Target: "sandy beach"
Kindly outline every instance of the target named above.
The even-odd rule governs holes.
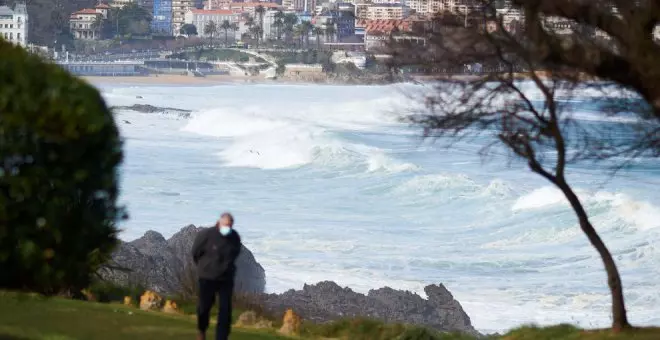
[[[130,76],[120,77],[98,76],[83,76],[82,78],[92,84],[119,84],[154,85],[219,85],[225,83],[253,83],[272,82],[272,80],[268,80],[261,76],[241,76],[219,75],[212,75],[204,77],[197,77],[181,75],[155,75],[151,76]]]

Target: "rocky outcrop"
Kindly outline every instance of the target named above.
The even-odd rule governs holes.
[[[316,322],[324,322],[336,319],[350,317],[366,317],[381,320],[387,322],[397,322],[418,325],[432,328],[442,331],[478,334],[471,324],[470,319],[459,303],[443,285],[429,285],[424,289],[428,299],[407,291],[395,290],[387,287],[371,291],[366,295],[355,292],[348,288],[343,288],[333,282],[326,281],[311,285],[305,285],[302,290],[291,290],[281,294],[268,294],[263,299],[265,307],[273,313],[282,313],[291,308],[301,315],[305,319]]]
[[[110,108],[113,110],[128,110],[143,113],[164,113],[175,114],[182,118],[189,118],[191,114],[192,110],[188,110],[166,107],[160,107],[154,106],[147,104],[135,104],[130,106],[117,106]]]
[[[304,286],[302,290],[290,290],[281,294],[264,294],[265,284],[265,271],[248,249],[244,247],[237,261],[237,274],[235,288],[237,292],[251,294],[269,313],[282,315],[289,310],[293,310],[304,319],[316,322],[325,322],[341,318],[364,317],[385,321],[419,325],[442,331],[459,332],[478,335],[461,305],[443,285],[430,285],[425,288],[426,299],[412,292],[397,290],[388,287],[372,290],[365,295],[329,281]],[[106,279],[122,284],[141,284],[154,291],[163,294],[178,293],[185,283],[181,273],[191,266],[189,253],[197,233],[202,229],[189,224],[167,240],[157,232],[149,231],[142,237],[131,242],[121,243],[113,255],[113,268],[102,273]],[[284,331],[295,332],[297,322]]]
[[[159,233],[154,231],[147,231],[143,237],[130,242],[122,242],[114,252],[110,268],[100,273],[104,278],[122,285],[139,284],[160,293],[167,294],[174,294],[179,292],[191,266],[190,252],[197,232],[202,229],[190,224],[182,229],[167,240]],[[257,261],[249,249],[244,246],[237,261],[237,272],[235,288],[237,292],[260,294],[264,292],[265,286],[265,272],[263,268]]]

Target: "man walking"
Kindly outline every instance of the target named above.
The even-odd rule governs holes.
[[[216,340],[227,340],[230,334],[232,306],[231,305],[236,267],[235,261],[241,251],[241,240],[239,234],[233,229],[234,219],[230,213],[223,213],[214,227],[204,229],[198,233],[194,242],[192,252],[193,260],[197,267],[199,279],[199,299],[197,308],[198,330],[198,340],[205,340],[206,331],[209,325],[210,311],[218,295],[219,297],[219,310],[216,334]]]

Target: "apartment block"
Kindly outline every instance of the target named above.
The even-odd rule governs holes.
[[[408,16],[409,12],[409,8],[405,6],[397,4],[373,4],[366,8],[366,15],[365,19],[370,20],[393,20],[402,19]]]
[[[14,44],[19,45],[24,47],[27,46],[28,26],[28,15],[25,3],[16,3],[13,8],[6,6],[0,6],[0,35],[6,40]]]

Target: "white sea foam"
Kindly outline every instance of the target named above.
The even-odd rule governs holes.
[[[638,201],[633,199],[627,195],[620,193],[613,193],[602,191],[590,192],[578,189],[576,192],[587,208],[595,209],[602,207],[608,210],[607,214],[609,218],[616,218],[639,229],[650,229],[660,227],[660,208],[644,201]],[[549,186],[544,186],[518,198],[511,209],[515,212],[520,211],[546,208],[552,206],[568,206],[568,202],[563,194],[559,189]]]
[[[125,141],[126,158],[122,170],[122,201],[127,203],[131,219],[121,224],[123,240],[136,238],[149,229],[159,230],[167,237],[189,223],[204,225],[217,218],[218,211],[228,209],[235,213],[243,240],[266,270],[269,291],[281,291],[323,280],[333,280],[362,292],[385,285],[422,293],[424,285],[443,282],[463,305],[479,331],[500,331],[529,322],[544,324],[569,322],[591,327],[607,326],[609,298],[600,260],[581,233],[574,215],[557,189],[539,186],[539,178],[517,167],[503,167],[504,159],[496,158],[484,165],[467,157],[481,148],[481,140],[457,143],[454,148],[441,150],[430,143],[419,146],[418,131],[397,123],[393,107],[408,103],[392,87],[248,86],[227,85],[216,87],[147,87],[111,89],[106,95],[111,105],[147,104],[195,110],[193,118],[187,121],[126,111],[117,115]],[[632,319],[638,324],[660,323],[659,248],[659,202],[654,185],[658,175],[652,159],[635,166],[634,177],[616,176],[603,187],[599,186],[607,175],[595,167],[572,174],[572,181],[599,231],[613,252],[622,272]]]

